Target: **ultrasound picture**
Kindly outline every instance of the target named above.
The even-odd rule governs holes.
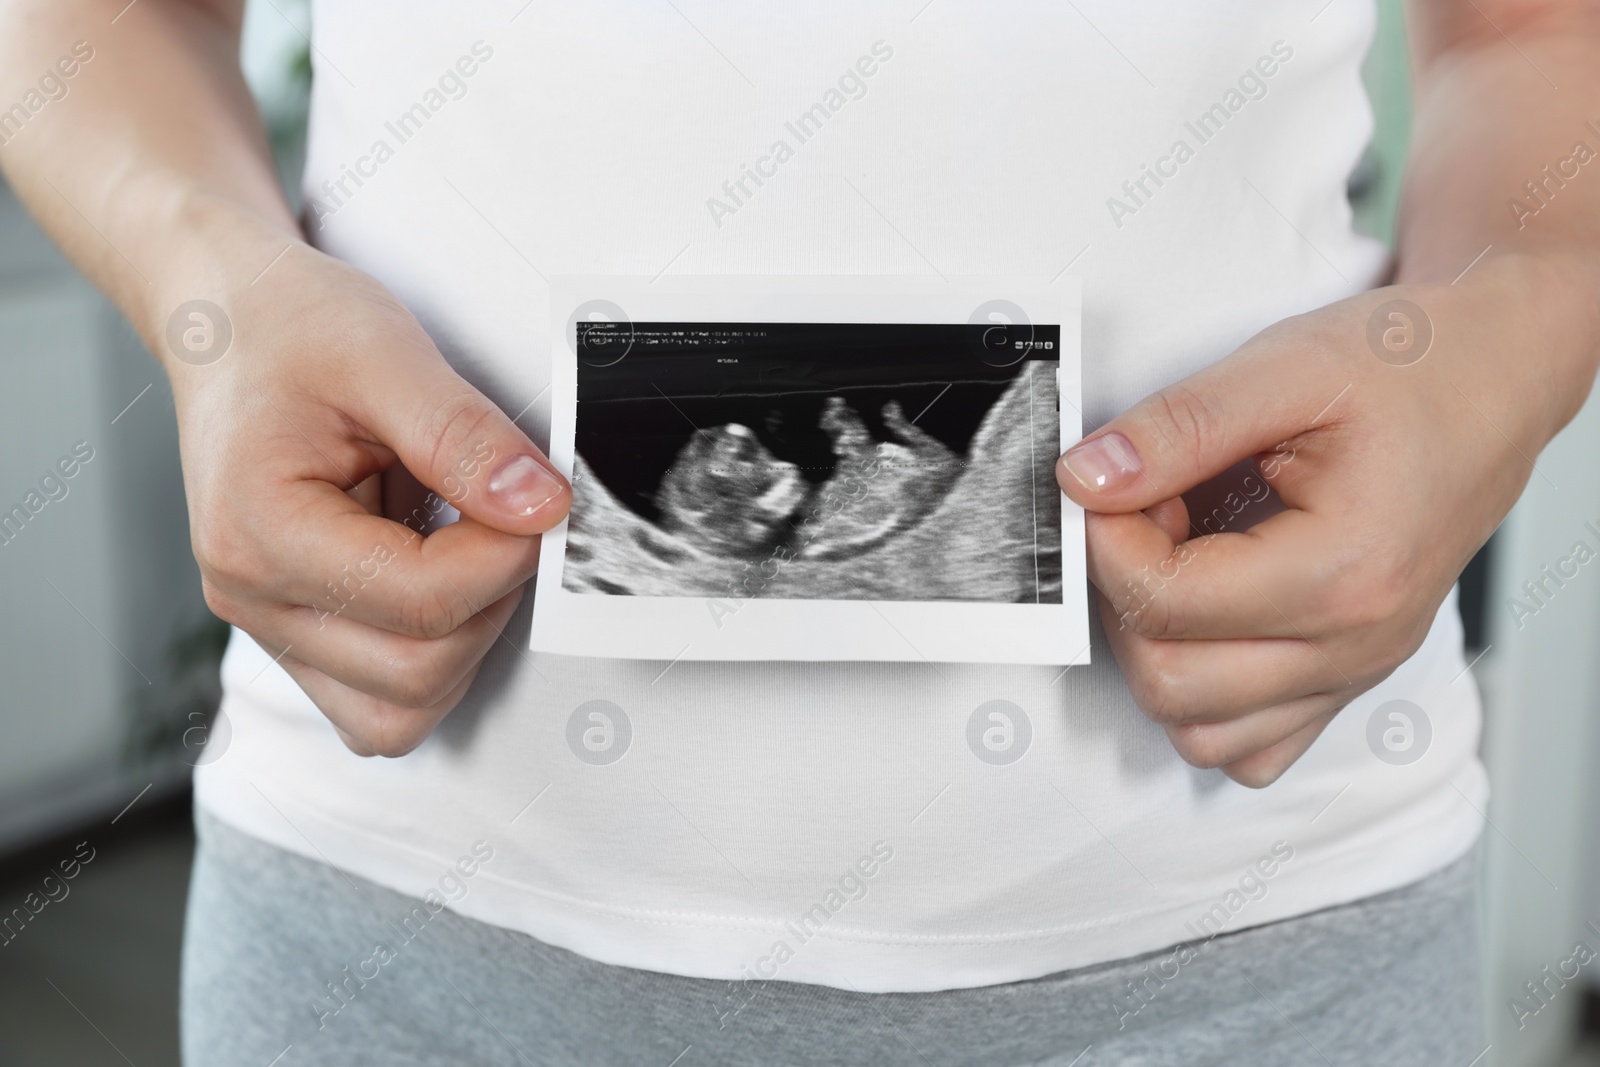
[[[580,323],[573,500],[562,584],[572,592],[629,596],[1023,603],[1062,603],[1060,494],[1053,474],[1060,447],[1057,375],[1060,327],[1016,328],[999,343],[975,344],[968,326],[870,324]]]

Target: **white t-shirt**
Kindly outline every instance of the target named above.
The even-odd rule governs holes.
[[[1374,285],[1387,259],[1380,244],[1352,233],[1344,184],[1372,128],[1358,67],[1375,23],[1371,1],[1045,4],[839,0],[751,10],[717,3],[647,4],[319,0],[314,10],[316,78],[307,179],[319,245],[385,281],[416,313],[455,365],[541,441],[548,425],[548,277],[557,274],[1081,274],[1086,430],[1230,351],[1265,325]],[[929,990],[1019,980],[1305,913],[1415,881],[1462,855],[1479,833],[1487,783],[1475,754],[1481,716],[1452,597],[1420,651],[1383,684],[1352,703],[1279,783],[1258,792],[1185,764],[1134,704],[1097,627],[1091,667],[1061,669],[917,664],[667,663],[568,658],[528,653],[529,596],[464,701],[424,746],[398,761],[351,756],[316,709],[249,639],[237,636],[224,663],[231,745],[197,773],[200,805],[245,831],[381,883],[609,963],[695,976],[794,980],[870,991]],[[993,699],[1013,702],[1027,719],[1026,751],[1010,762],[981,759],[967,740],[973,711]],[[567,741],[574,712],[597,699],[621,709],[610,763]],[[791,150],[733,200],[727,189],[782,140]],[[449,873],[482,840],[493,853],[469,875]],[[789,126],[821,104],[803,141]]]

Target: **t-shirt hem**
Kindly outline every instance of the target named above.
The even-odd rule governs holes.
[[[662,909],[603,907],[498,876],[481,869],[466,896],[446,905],[464,917],[522,934],[605,964],[694,978],[794,982],[867,992],[927,992],[1019,982],[1141,956],[1205,936],[1193,923],[1203,911],[1197,899],[1143,913],[1108,916],[1042,929],[951,936],[818,930],[797,944],[801,930],[763,917],[741,917]],[[1470,787],[1453,800],[1458,814],[1442,819],[1439,810],[1458,790],[1448,781],[1428,803],[1414,805],[1405,824],[1362,836],[1343,850],[1308,857],[1273,881],[1269,894],[1217,933],[1230,934],[1348,904],[1411,885],[1445,868],[1469,852],[1481,834],[1487,783],[1480,764],[1473,760]],[[231,803],[226,791],[200,787],[195,807],[239,832],[330,867],[328,855],[309,845],[308,828],[340,857],[339,869],[395,891],[421,897],[455,861],[402,843],[374,837],[331,816],[296,805],[293,832],[275,833]]]

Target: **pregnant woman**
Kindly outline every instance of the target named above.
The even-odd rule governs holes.
[[[185,944],[183,1042],[191,1066],[281,1064],[1457,1064],[1479,1056],[1472,864],[1487,790],[1452,585],[1517,498],[1541,449],[1583,403],[1597,363],[1600,179],[1579,169],[1600,144],[1600,26],[1581,0],[1414,0],[1410,13],[1418,108],[1396,256],[1351,229],[1345,184],[1372,130],[1358,69],[1376,21],[1373,0],[1002,4],[965,0],[740,6],[711,2],[316,0],[306,212],[287,207],[237,61],[241,0],[9,0],[0,14],[0,167],[42,223],[139,329],[173,381],[194,547],[211,609],[236,627],[223,669],[232,746],[196,774],[199,840]],[[1082,275],[1085,441],[1063,458],[1059,486],[1088,510],[1089,569],[1100,616],[1089,667],[649,662],[533,655],[526,648],[539,537],[567,513],[571,489],[545,464],[550,276],[693,274]],[[1369,721],[1398,707],[1432,724],[1426,751],[1398,764],[1367,744]],[[227,318],[232,345],[213,359],[167,340],[198,300]],[[439,518],[422,537],[404,522],[430,490]]]

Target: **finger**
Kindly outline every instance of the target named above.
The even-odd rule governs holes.
[[[1222,766],[1221,770],[1238,783],[1253,788],[1262,788],[1273,783],[1306,752],[1341,709],[1336,708],[1317,718],[1297,732],[1275,745]]]
[[[1145,509],[1144,514],[1175,544],[1188,539],[1190,535],[1190,523],[1188,509],[1182,497],[1174,497]]]
[[[1296,637],[1315,640],[1342,625],[1362,593],[1354,577],[1362,560],[1360,544],[1352,541],[1329,544],[1328,523],[1304,511],[1284,511],[1242,533],[1208,534],[1175,543],[1169,531],[1143,513],[1085,515],[1089,578],[1112,602],[1118,627],[1160,638]]]
[[[349,748],[358,755],[394,757],[405,755],[419,746],[465,695],[481,666],[481,660],[440,700],[424,708],[413,708],[393,703],[349,687],[290,656],[285,656],[280,662],[287,672],[329,720]]]
[[[443,638],[421,639],[400,635],[334,615],[321,616],[304,607],[277,608],[252,625],[250,633],[272,656],[291,651],[297,660],[346,686],[404,707],[427,707],[439,701],[480,660],[501,635],[525,588],[520,586]]]
[[[1352,382],[1339,357],[1316,344],[1298,339],[1293,319],[1258,336],[1229,357],[1145,399],[1066,452],[1058,463],[1058,480],[1069,497],[1090,511],[1119,512],[1139,511],[1176,496],[1217,475],[1240,460],[1269,451],[1339,417],[1331,402]]]
[[[360,504],[331,484],[309,480],[294,483],[269,510],[289,516],[289,521],[235,523],[248,542],[233,541],[222,551],[214,546],[205,555],[208,579],[236,597],[298,605],[413,637],[437,639],[455,630],[478,611],[528,580],[537,570],[541,540],[503,533],[466,517],[424,537],[406,524],[370,515]]]
[[[1318,649],[1299,639],[1258,639],[1174,641],[1151,639],[1128,630],[1116,630],[1111,609],[1102,596],[1102,613],[1114,655],[1139,708],[1152,720],[1163,725],[1227,721],[1311,695],[1327,695],[1347,687],[1347,681]]]
[[[466,515],[495,530],[526,536],[549,530],[561,520],[570,505],[571,491],[567,481],[551,467],[544,455],[502,410],[454,371],[417,325],[416,344],[403,346],[389,355],[394,366],[368,381],[351,403],[360,422],[388,447],[417,479]]]
[[[1276,752],[1273,759],[1266,760],[1252,769],[1263,772],[1276,766],[1279,773],[1301,755],[1342,703],[1337,698],[1320,695],[1303,698],[1227,722],[1181,724],[1165,727],[1168,737],[1181,757],[1193,766],[1210,769],[1238,763],[1242,773],[1253,768],[1245,762],[1248,757],[1265,752],[1292,738],[1297,739],[1308,727],[1321,723],[1298,750],[1292,745]]]

